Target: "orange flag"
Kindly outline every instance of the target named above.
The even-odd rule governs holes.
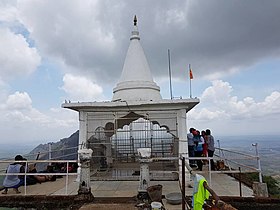
[[[193,78],[192,70],[190,68],[189,73],[190,79],[194,79]]]

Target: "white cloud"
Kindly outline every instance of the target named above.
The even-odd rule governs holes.
[[[36,45],[40,48],[40,52],[45,56],[65,64],[71,68],[66,68],[67,73],[72,70],[89,74],[89,70],[92,74],[99,75],[106,75],[106,72],[102,71],[101,68],[108,65],[108,59],[110,59],[114,62],[112,54],[116,55],[116,40],[112,29],[117,26],[113,25],[109,17],[102,17],[109,15],[100,8],[103,2],[94,0],[74,1],[41,1],[19,1],[18,7],[20,16],[20,20],[30,33],[30,37],[36,41]],[[103,21],[99,18],[105,18],[106,21]]]
[[[46,141],[46,137],[56,141],[74,132],[78,127],[77,113],[67,110],[60,108],[59,111],[53,108],[48,111],[44,113],[38,110],[32,106],[32,100],[27,92],[16,92],[8,96],[7,96],[5,101],[0,105],[0,113],[2,117],[0,119],[0,132],[6,139],[10,139],[10,141],[5,143],[13,144],[19,141],[24,141],[25,143],[32,142],[36,144]],[[0,141],[6,141],[4,139]]]
[[[0,67],[1,65],[0,77],[5,78],[15,78],[18,76],[24,76],[30,74],[35,71],[38,66],[40,65],[41,59],[40,55],[38,53],[36,48],[30,48],[25,38],[20,34],[15,34],[7,28],[0,28]]]
[[[79,76],[75,76],[70,74],[66,74],[63,78],[64,85],[63,85],[62,89],[67,93],[71,100],[80,101],[96,101],[104,99],[102,87],[97,84],[93,83],[92,81],[85,77]]]
[[[49,115],[53,120],[54,118],[54,125],[56,128],[58,127],[71,128],[75,128],[71,131],[74,131],[78,129],[77,127],[78,123],[78,113],[72,110],[65,109],[59,108],[51,108],[49,114]]]
[[[212,82],[212,86],[209,87],[204,90],[202,94],[201,99],[203,101],[210,101],[213,103],[218,105],[219,104],[224,105],[222,104],[227,103],[229,98],[232,91],[232,86],[230,86],[228,82],[224,82],[221,80],[216,80]]]
[[[271,95],[266,97],[264,102],[260,105],[264,105],[266,109],[265,109],[267,113],[272,113],[279,114],[280,112],[280,92],[276,91],[273,91]]]
[[[32,101],[28,93],[24,92],[18,92],[18,91],[13,94],[9,95],[4,103],[0,105],[1,109],[0,110],[2,114],[3,118],[1,118],[2,123],[3,122],[8,122],[8,124],[12,123],[16,125],[20,125],[21,124],[24,126],[23,122],[27,122],[38,123],[43,124],[49,121],[52,118],[50,118],[32,107]]]
[[[16,0],[10,0],[6,1],[1,1],[0,4],[0,20],[4,22],[8,22],[9,23],[17,21],[18,17],[18,11],[16,7]]]
[[[238,100],[238,96],[232,96],[233,87],[227,82],[221,80],[212,81],[212,86],[206,88],[202,94],[201,99],[201,104],[207,105],[207,110],[215,110],[216,113],[224,113],[224,116],[231,116],[232,118],[236,118],[243,119],[247,117],[262,117],[266,115],[275,114],[280,114],[280,92],[276,91],[272,92],[271,95],[267,96],[262,102],[257,102],[251,97],[247,97],[242,100]],[[212,113],[210,118],[213,118],[213,116],[220,117],[222,116],[220,114],[214,115]],[[207,115],[207,111],[203,109],[200,111]],[[200,115],[202,120],[204,115],[203,115]]]
[[[240,101],[237,96],[232,96],[233,87],[227,82],[217,80],[212,82],[212,86],[205,89],[201,97],[201,104],[199,105],[189,112],[188,116],[190,121],[199,127],[206,126],[204,127],[214,126],[218,131],[219,128],[232,127],[231,134],[236,128],[240,129],[243,125],[246,129],[246,132],[263,132],[263,130],[255,131],[263,126],[269,127],[266,132],[277,132],[276,125],[278,125],[278,120],[280,116],[280,92],[274,91],[261,102],[257,102],[251,97],[247,97]],[[218,132],[223,133],[223,128]],[[238,126],[234,125],[238,122]]]
[[[280,50],[279,31],[279,7],[280,3],[276,1],[265,4],[247,1],[241,9],[239,4],[225,3],[213,0],[213,2],[169,0],[156,1],[144,0],[137,3],[128,3],[128,1],[94,0],[73,1],[69,0],[24,0],[12,1],[6,0],[0,2],[0,115],[0,133],[11,138],[18,133],[18,140],[23,136],[31,139],[48,137],[53,138],[64,130],[77,128],[77,113],[64,109],[52,108],[48,111],[43,111],[38,107],[33,107],[32,100],[26,89],[30,88],[7,83],[7,78],[17,78],[32,74],[40,64],[42,56],[51,69],[55,60],[59,64],[55,70],[64,70],[63,85],[55,83],[49,84],[60,87],[67,94],[66,98],[75,101],[93,101],[104,100],[102,85],[106,88],[107,82],[116,82],[120,75],[127,48],[134,15],[138,16],[138,26],[141,38],[141,42],[151,66],[152,73],[157,77],[167,77],[166,48],[171,49],[174,81],[184,80],[185,70],[188,63],[193,63],[195,78],[203,77],[211,80],[229,75],[233,75],[268,58],[278,57]],[[216,80],[201,94],[201,103],[190,112],[188,120],[195,121],[209,127],[216,126],[216,130],[220,129],[231,134],[240,129],[262,130],[264,122],[273,129],[279,124],[275,119],[279,119],[279,91],[269,92],[268,96],[261,101],[257,101],[255,96],[241,98],[233,94],[233,87],[227,82]],[[52,82],[62,80],[59,78],[49,78]],[[52,101],[61,100],[61,96],[56,93],[57,98]],[[10,94],[9,89],[21,91]],[[279,89],[277,83],[273,89]]]
[[[8,98],[6,102],[6,105],[7,109],[12,109],[23,110],[25,109],[30,110],[32,107],[32,101],[28,94],[25,92],[21,93],[17,91],[13,94],[8,96]]]
[[[198,109],[194,108],[189,114],[190,119],[193,120],[206,120],[204,121],[220,119],[225,119],[229,117],[225,112],[224,110],[217,110],[212,111],[207,108]]]
[[[252,66],[262,59],[278,57],[280,49],[279,36],[280,32],[277,21],[279,17],[278,13],[279,3],[275,1],[265,4],[247,1],[241,9],[238,4],[216,1],[209,3],[201,1],[180,1],[180,0],[153,2],[146,0],[136,3],[128,3],[128,1],[92,0],[74,1],[64,0],[56,1],[52,0],[46,1],[38,0],[18,1],[17,7],[18,11],[13,13],[18,13],[18,19],[30,33],[30,37],[36,41],[36,45],[44,57],[52,58],[66,64],[65,72],[75,74],[80,73],[93,76],[99,79],[115,82],[120,74],[129,39],[130,31],[132,27],[132,19],[135,14],[138,16],[141,39],[154,75],[160,77],[164,75],[162,70],[166,68],[166,63],[161,61],[166,58],[166,48],[171,49],[176,55],[172,57],[173,65],[173,77],[182,78],[182,71],[190,61],[195,66],[197,78],[202,75],[211,79],[216,79],[226,75],[236,73],[245,67]],[[270,11],[261,13],[258,11]]]
[[[4,82],[1,78],[0,76],[0,101],[4,101],[5,100],[8,93],[7,88],[8,90],[8,86],[9,87],[7,83]],[[0,106],[1,108],[1,104],[0,102]]]

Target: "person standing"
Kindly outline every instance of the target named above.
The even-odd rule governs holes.
[[[188,148],[189,158],[195,157],[195,145],[193,132],[196,130],[194,128],[190,128],[189,131],[188,135],[187,133]],[[189,159],[190,166],[192,167],[196,167],[195,162],[195,160]]]
[[[208,157],[213,157],[215,150],[214,142],[214,138],[211,134],[211,133],[210,129],[207,129],[206,132],[207,141],[208,149]],[[211,170],[215,170],[215,166],[214,161],[212,158],[210,161]]]
[[[206,157],[207,155],[208,146],[207,143],[207,139],[206,132],[203,130],[201,133],[203,140],[204,138],[203,151],[203,156]]]
[[[203,151],[204,138],[201,136],[199,131],[197,130],[196,129],[196,134],[194,136],[195,141],[194,139],[194,141],[196,145],[195,148],[195,157],[202,157]],[[203,165],[203,163],[201,159],[197,159],[199,160],[196,160],[197,166],[198,168],[197,169],[201,171],[202,171]]]

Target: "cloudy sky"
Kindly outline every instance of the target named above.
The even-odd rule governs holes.
[[[200,129],[211,128],[214,135],[269,134],[280,134],[279,126],[280,110],[280,14],[280,1],[243,0],[227,1],[213,0],[209,1],[195,0],[143,0],[139,1],[111,0],[47,0],[0,0],[0,9],[0,143],[35,144],[56,141],[70,135],[78,129],[78,115],[74,111],[62,109],[61,105],[65,99],[73,101],[103,101],[112,99],[112,91],[119,79],[127,50],[133,22],[133,15],[137,14],[142,46],[146,54],[155,81],[160,87],[163,98],[170,98],[169,87],[167,50],[170,49],[173,87],[173,96],[178,97],[189,98],[188,64],[192,65],[194,77],[192,81],[192,96],[200,98],[201,103],[188,114],[188,125]]]

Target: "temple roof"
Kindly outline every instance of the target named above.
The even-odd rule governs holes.
[[[151,101],[159,100],[162,98],[160,94],[160,89],[157,85],[153,80],[149,65],[146,58],[144,51],[140,43],[140,38],[138,29],[137,24],[137,19],[135,15],[134,20],[134,24],[130,39],[130,43],[125,60],[123,67],[122,73],[118,84],[113,90],[114,95],[112,101],[119,101],[117,100],[124,101],[132,100]]]

